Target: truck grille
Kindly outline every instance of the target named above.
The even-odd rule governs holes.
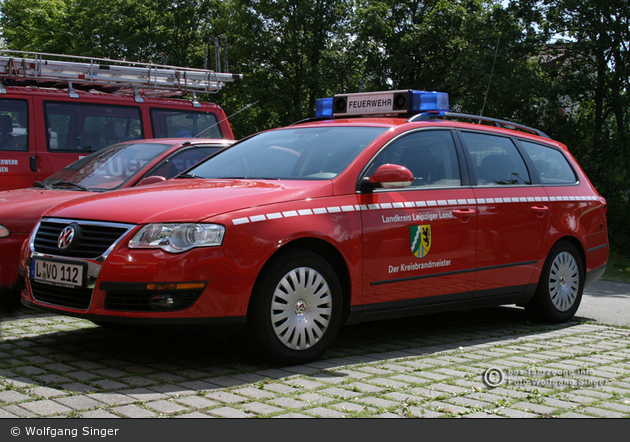
[[[129,226],[89,223],[78,221],[73,222],[69,221],[61,222],[42,221],[40,225],[34,240],[34,250],[39,253],[78,258],[91,259],[97,258],[102,255],[120,238],[129,230]],[[61,250],[57,245],[58,239],[63,229],[72,225],[75,229],[75,236],[70,247]]]

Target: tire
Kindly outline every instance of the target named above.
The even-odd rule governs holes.
[[[574,316],[579,307],[581,300],[584,286],[585,272],[581,256],[575,246],[567,242],[562,242],[555,245],[550,252],[546,260],[535,295],[525,307],[528,314],[533,319],[541,322],[554,323],[566,322]]]
[[[245,337],[249,348],[260,357],[276,363],[299,364],[317,359],[327,350],[334,340],[341,324],[342,312],[342,300],[341,287],[337,274],[329,263],[319,255],[307,250],[292,250],[272,259],[264,268],[253,292],[249,307]]]

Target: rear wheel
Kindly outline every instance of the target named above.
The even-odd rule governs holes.
[[[247,338],[251,349],[263,358],[282,363],[303,363],[320,357],[332,343],[340,327],[342,302],[341,287],[337,276],[331,265],[318,254],[305,250],[292,250],[274,259],[266,266],[254,290],[248,313]]]
[[[584,284],[584,268],[581,257],[575,246],[567,242],[562,242],[553,247],[548,256],[542,271],[537,290],[533,298],[526,306],[526,311],[533,319],[544,322],[558,323],[570,320],[575,314],[581,301]]]

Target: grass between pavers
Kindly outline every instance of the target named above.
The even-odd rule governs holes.
[[[544,410],[550,400],[560,401],[583,391],[569,388],[557,389],[519,387],[501,393],[499,399],[487,405],[463,407],[443,402],[466,397],[471,394],[485,392],[490,394],[494,391],[478,383],[484,366],[506,363],[515,355],[527,352],[530,357],[545,352],[558,353],[537,363],[525,364],[507,364],[508,367],[525,370],[554,363],[607,354],[611,359],[608,364],[598,364],[597,368],[610,367],[618,363],[628,363],[629,345],[616,342],[620,336],[628,337],[627,329],[616,327],[595,327],[598,333],[569,333],[555,339],[535,339],[527,338],[513,344],[484,345],[476,351],[474,345],[469,351],[465,348],[398,360],[394,359],[381,363],[357,364],[341,367],[337,370],[324,370],[320,373],[338,377],[343,369],[365,374],[360,381],[371,386],[370,381],[398,375],[398,370],[388,374],[388,365],[401,363],[410,367],[405,373],[440,374],[439,369],[456,364],[438,364],[432,369],[421,362],[431,360],[489,353],[497,357],[485,355],[484,364],[470,364],[467,368],[477,365],[478,372],[469,373],[464,379],[470,383],[464,391],[458,393],[435,391],[435,396],[424,398],[411,394],[416,399],[395,403],[390,406],[363,405],[361,400],[370,404],[391,401],[389,394],[404,392],[423,387],[426,382],[408,383],[405,388],[382,387],[379,391],[366,393],[355,387],[347,388],[358,380],[351,378],[338,383],[324,383],[321,387],[310,389],[310,393],[317,394],[333,385],[362,394],[354,398],[333,397],[332,402],[306,404],[300,408],[280,407],[270,400],[255,400],[242,396],[243,401],[229,405],[236,410],[244,409],[246,404],[256,402],[280,408],[272,413],[257,415],[261,417],[273,417],[289,413],[306,414],[313,407],[339,411],[335,406],[341,404],[358,404],[360,408],[343,410],[345,417],[370,417],[388,414],[406,417],[420,417],[424,415],[446,417],[458,417],[480,413],[503,415],[512,406],[518,404],[524,413],[530,413],[527,403],[533,409]],[[581,412],[585,415],[600,416],[595,412],[600,404],[607,411],[614,405],[625,407],[630,389],[617,388],[599,399],[567,408],[549,407],[554,410],[548,416],[562,415],[567,412]],[[274,391],[273,399],[294,399],[304,393],[298,390],[270,388],[276,386],[290,387],[297,382],[321,382],[321,378],[307,375],[297,375],[287,379],[265,379],[250,385],[264,391]],[[2,390],[13,390],[29,395],[29,386],[17,387],[13,384],[4,382]],[[439,383],[461,388],[461,377],[446,377]],[[145,406],[150,401],[135,401],[134,404],[150,411],[157,417],[167,417]],[[227,393],[235,394],[242,386],[220,389]],[[219,404],[200,410],[207,412],[226,406],[226,404]],[[204,398],[211,392],[197,391],[200,397]],[[603,342],[608,348],[615,347],[610,350],[602,351]],[[627,381],[628,373],[617,376]],[[99,406],[94,409],[110,410],[107,406]],[[178,416],[188,411],[182,411],[168,416]],[[167,400],[177,402],[178,397]],[[588,350],[590,343],[597,344]],[[584,345],[579,341],[591,341]],[[530,346],[523,350],[522,345]],[[413,367],[419,363],[422,367]],[[619,353],[624,356],[610,354]]]

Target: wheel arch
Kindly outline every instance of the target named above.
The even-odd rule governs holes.
[[[550,248],[545,259],[546,260],[551,250],[559,244],[563,242],[567,242],[573,245],[577,250],[580,256],[582,263],[582,270],[585,274],[587,268],[586,253],[582,243],[579,240],[579,239],[573,236],[569,235],[562,237],[555,241]]]
[[[254,292],[256,291],[256,287],[270,264],[277,257],[292,250],[301,249],[308,250],[318,254],[330,264],[338,277],[342,292],[343,306],[342,323],[344,323],[348,317],[350,312],[351,286],[350,272],[346,262],[339,250],[327,241],[317,238],[300,238],[289,242],[279,248],[270,256],[261,269],[256,278],[254,285]],[[248,307],[248,316],[251,303],[251,296]]]

